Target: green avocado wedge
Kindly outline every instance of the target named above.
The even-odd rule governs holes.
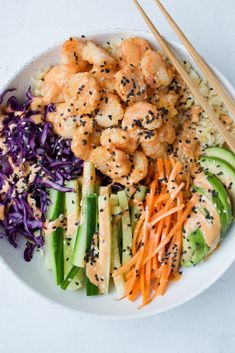
[[[181,265],[185,267],[190,267],[195,265],[202,261],[209,251],[209,248],[206,243],[202,231],[199,229],[197,229],[191,233],[188,237],[184,237],[183,242],[183,253],[181,259]]]
[[[221,147],[210,147],[205,150],[205,156],[219,158],[229,163],[232,168],[235,169],[235,154],[232,152],[228,150]]]
[[[216,191],[214,189],[212,192],[214,196],[213,197],[210,193],[203,189],[194,185],[193,184],[193,189],[198,193],[201,195],[203,195],[211,200],[211,202],[213,202],[214,207],[215,207],[220,218],[221,228],[221,236],[225,235],[227,228],[228,230],[228,225],[226,213],[222,211],[224,210],[224,209],[222,204],[220,200]]]
[[[212,195],[213,201],[217,202],[216,201],[216,196],[219,200],[218,204],[218,208],[221,219],[225,216],[227,221],[226,226],[225,233],[231,224],[233,219],[232,212],[232,208],[231,203],[228,192],[227,191],[221,181],[216,177],[212,174],[208,172],[207,174],[207,178],[209,182],[212,186],[215,191],[214,194],[212,190]]]
[[[232,221],[232,214],[231,203],[227,192],[223,185],[218,178],[216,178],[212,173],[207,172],[207,174],[195,179],[193,189],[199,193],[199,194],[204,195],[209,198],[212,202],[218,213],[220,217],[221,229],[221,240],[223,238]],[[204,177],[210,187],[211,188],[204,188],[199,184],[201,179],[203,183],[203,179]]]
[[[235,218],[235,171],[230,165],[230,164],[223,160],[219,158],[215,157],[210,157],[204,156],[200,158],[200,163],[203,168],[204,168],[204,172],[207,173],[208,172],[215,175],[221,182],[225,187],[229,195],[232,205],[233,218]]]

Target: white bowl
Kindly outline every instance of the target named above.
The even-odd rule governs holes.
[[[31,289],[51,301],[85,314],[102,318],[117,319],[129,319],[154,315],[176,307],[186,302],[200,294],[215,282],[229,267],[235,259],[235,225],[233,225],[229,231],[219,250],[212,254],[207,261],[193,268],[183,269],[183,274],[182,279],[170,285],[165,295],[154,300],[151,304],[140,310],[138,310],[139,303],[131,303],[127,300],[117,301],[117,295],[113,292],[106,296],[86,297],[83,290],[76,292],[62,291],[54,284],[52,273],[45,270],[42,256],[37,252],[30,263],[26,263],[23,259],[23,254],[24,245],[21,241],[17,249],[15,249],[4,239],[0,240],[0,255],[6,264],[19,279]],[[35,72],[48,65],[57,63],[59,52],[59,45],[47,50],[39,56],[35,57],[18,72],[12,80],[3,89],[14,87],[18,88],[16,96],[23,98],[26,91],[33,76],[35,76]],[[151,34],[146,32],[134,31],[113,30],[109,31],[87,36],[87,38],[95,40],[100,43],[129,36],[140,36],[149,40],[153,47],[159,48]],[[176,53],[181,57],[185,59],[195,66],[182,45],[171,41],[168,41]],[[217,70],[213,68],[215,72],[224,85],[233,96],[235,96],[235,91],[231,85],[223,75]]]

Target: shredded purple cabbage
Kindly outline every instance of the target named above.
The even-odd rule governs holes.
[[[43,242],[42,227],[46,217],[46,211],[48,203],[47,188],[53,188],[62,192],[71,191],[64,186],[65,181],[76,178],[82,174],[83,162],[75,156],[71,150],[71,141],[57,136],[53,131],[52,124],[45,120],[47,113],[55,111],[55,104],[50,104],[45,107],[44,114],[44,122],[41,124],[36,124],[31,117],[39,112],[30,110],[30,104],[34,98],[29,87],[29,89],[26,93],[26,100],[22,103],[13,95],[7,100],[2,129],[0,135],[7,147],[7,154],[0,147],[0,189],[3,188],[5,180],[8,180],[9,184],[8,190],[0,195],[0,205],[3,205],[5,210],[4,218],[1,223],[5,230],[5,235],[13,246],[17,247],[17,237],[22,234],[27,240],[24,256],[26,261],[30,261],[33,255],[33,252],[36,247],[43,248]],[[10,157],[15,165],[21,167],[26,162],[37,169],[36,176],[31,183],[28,175],[23,181],[28,189],[21,192],[16,189],[15,185],[18,181],[17,173],[15,173],[9,160]],[[40,211],[40,215],[35,216],[28,200],[29,195],[34,201],[37,207]],[[14,89],[7,89],[0,97],[0,103],[1,105],[6,95]]]

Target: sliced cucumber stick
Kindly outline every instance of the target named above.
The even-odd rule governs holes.
[[[59,285],[63,282],[64,278],[64,229],[62,228],[58,228],[52,233],[51,238],[51,244],[52,264],[52,268],[56,282]],[[55,205],[56,205],[53,215],[52,221],[56,219],[62,214],[64,214],[65,198],[65,194],[61,192],[57,191],[57,196]]]
[[[118,194],[119,204],[122,211],[122,220],[121,218],[122,226],[122,245],[123,243],[122,252],[122,264],[124,264],[130,260],[132,255],[131,253],[132,239],[132,232],[130,216],[129,212],[128,199],[124,190],[118,192]]]
[[[64,258],[63,252],[64,232],[63,228],[58,228],[50,234],[45,234],[45,265],[48,269],[52,269],[54,274],[55,280],[57,284],[61,284],[64,278]],[[64,215],[65,201],[65,197],[64,193],[57,191],[53,189],[50,189],[49,194],[50,199],[51,203],[48,208],[47,214],[47,218],[49,222],[57,219],[60,215]]]
[[[64,273],[65,281],[68,275],[69,276],[70,272],[73,267],[72,260],[77,231],[80,213],[80,205],[81,197],[80,188],[78,180],[70,180],[65,186],[74,190],[73,192],[67,192],[65,195],[65,211],[67,219],[67,229],[65,233],[64,244]],[[69,282],[66,288],[73,291],[79,289],[82,285],[83,274],[81,270],[74,275],[74,276]]]
[[[93,238],[97,228],[97,215],[98,203],[97,196],[96,194],[92,194],[88,196],[87,196],[85,200],[86,206],[86,210],[85,219],[87,223],[87,237],[86,250],[88,256],[89,254],[89,250],[91,249],[92,243]],[[98,287],[92,283],[88,277],[87,275],[86,278],[86,292],[87,296],[97,295],[98,293]]]
[[[121,226],[121,222],[116,219],[114,219],[112,229],[112,247],[111,266],[111,271],[112,273],[120,267],[121,265],[119,250],[118,240],[119,228]],[[122,296],[125,292],[125,282],[122,274],[113,277],[115,287],[118,294]]]
[[[109,195],[109,187],[100,187],[100,196],[98,197],[99,219],[99,253],[100,271],[99,286],[99,290],[101,294],[107,294],[109,289],[110,270],[111,264],[111,213]]]
[[[77,233],[73,256],[73,265],[80,267],[85,267],[85,263],[84,259],[87,246],[87,222],[84,222],[85,215],[86,211],[85,198],[90,194],[94,193],[95,183],[95,169],[94,164],[88,161],[85,161],[84,164],[83,176],[82,199],[82,208],[80,220],[81,224],[79,228]]]

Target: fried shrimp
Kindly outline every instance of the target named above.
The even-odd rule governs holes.
[[[82,55],[83,59],[96,66],[103,67],[104,69],[107,68],[112,68],[116,66],[117,66],[117,64],[116,59],[109,54],[106,50],[98,46],[94,43],[90,41],[88,42],[87,42],[82,51]]]
[[[115,85],[116,81],[115,76],[116,71],[108,68],[104,68],[97,66],[93,66],[91,73],[93,75],[100,85],[101,88],[112,93],[115,93]]]
[[[97,123],[101,126],[106,128],[118,124],[120,120],[122,120],[124,112],[118,96],[114,94],[108,93],[103,95],[101,99],[99,105],[97,109],[98,111],[95,117]]]
[[[142,151],[138,150],[136,151],[135,151],[132,158],[131,157],[132,165],[131,170],[129,174],[118,179],[116,177],[115,182],[119,183],[128,187],[132,186],[136,184],[144,178],[146,177],[148,170],[148,160],[144,153]]]
[[[145,140],[142,136],[142,138],[141,145],[142,149],[146,156],[151,158],[154,159],[160,158],[164,158],[166,157],[167,147],[167,143],[165,142],[160,142],[158,133],[153,133],[152,136],[149,136],[149,138]]]
[[[126,109],[122,123],[122,128],[125,130],[130,132],[133,137],[134,135],[136,139],[140,139],[141,136],[144,130],[152,131],[150,130],[158,129],[162,124],[162,118],[157,109],[155,105],[145,102],[138,102],[131,106]]]
[[[156,106],[160,109],[167,107],[174,107],[177,102],[179,98],[179,96],[175,91],[166,89],[165,88],[161,90],[160,89],[157,95],[157,97]]]
[[[119,63],[121,67],[123,67],[127,64],[128,65],[132,65],[138,68],[139,64],[139,63],[145,52],[146,51],[150,49],[150,47],[148,43],[145,39],[136,37],[132,37],[134,38],[127,38],[123,40],[120,44],[118,49],[118,53]]]
[[[88,69],[89,65],[88,61],[83,60],[82,56],[82,52],[85,45],[85,41],[79,40],[75,38],[70,38],[69,40],[65,41],[62,47],[61,52],[61,60],[64,65],[68,65],[70,67],[74,67],[76,70],[76,72],[80,72],[85,71]]]
[[[95,165],[97,169],[98,169],[104,174],[110,176],[114,180],[128,175],[130,171],[131,167],[131,163],[129,159],[129,155],[122,151],[114,148],[110,148],[101,146],[94,149],[91,154],[90,159]]]
[[[90,73],[86,72],[87,73],[78,73],[72,76],[64,87],[63,91],[66,102],[71,102],[74,106],[74,110],[81,114],[88,114],[96,109],[100,99],[100,87],[98,83],[95,79]]]
[[[67,104],[66,103],[62,103],[58,105],[57,104],[56,111],[54,112],[48,113],[47,116],[47,120],[51,122],[53,126],[54,131],[60,136],[66,138],[73,138],[74,132],[79,123],[79,119],[76,115],[72,115],[71,110]]]
[[[96,147],[98,144],[99,146],[100,133],[99,129],[96,129],[95,122],[91,117],[87,116],[83,116],[80,120],[80,125],[74,132],[72,141],[71,148],[76,157],[77,157],[83,160],[89,160],[93,151]]]
[[[140,70],[137,69],[129,66],[125,66],[122,70],[118,71],[115,76],[116,80],[115,88],[122,100],[128,104],[133,104],[133,103],[145,100],[147,97],[147,87],[143,76]]]
[[[174,76],[172,70],[166,62],[158,52],[151,50],[147,50],[144,54],[142,59],[140,63],[140,67],[147,83],[151,88],[156,89],[156,88],[168,86],[171,82]]]
[[[176,135],[176,128],[178,125],[177,119],[175,118],[171,118],[173,119],[166,119],[167,121],[163,123],[159,130],[157,132],[159,140],[159,142],[163,143],[164,142],[168,142],[166,143],[171,144],[175,141]]]
[[[136,140],[129,135],[127,131],[125,131],[120,128],[110,128],[103,130],[103,131],[101,135],[100,142],[102,146],[107,147],[113,148],[113,147],[123,151],[129,154],[133,154],[136,149],[137,149],[138,145]]]
[[[72,38],[66,41],[61,50],[61,64],[48,71],[44,78],[44,95],[32,105],[39,114],[34,117],[42,122],[45,106],[50,102],[56,103],[56,111],[47,115],[47,120],[51,122],[56,133],[64,138],[72,139],[71,147],[74,155],[83,160],[90,160],[95,164],[96,168],[116,182],[133,189],[148,173],[148,159],[166,158],[169,148],[174,148],[177,139],[181,136],[182,151],[186,155],[186,139],[180,135],[177,129],[179,124],[179,110],[183,86],[179,81],[176,71],[159,52],[153,50],[148,42],[142,38],[133,37],[122,40],[117,46],[108,41],[109,49],[105,49],[100,45],[93,42]]]
[[[64,101],[64,97],[62,92],[62,88],[71,77],[73,75],[77,72],[76,68],[73,66],[63,65],[59,65],[52,68],[45,74],[43,88],[42,86],[43,99],[45,103],[48,103],[52,101],[55,103],[63,102]]]

